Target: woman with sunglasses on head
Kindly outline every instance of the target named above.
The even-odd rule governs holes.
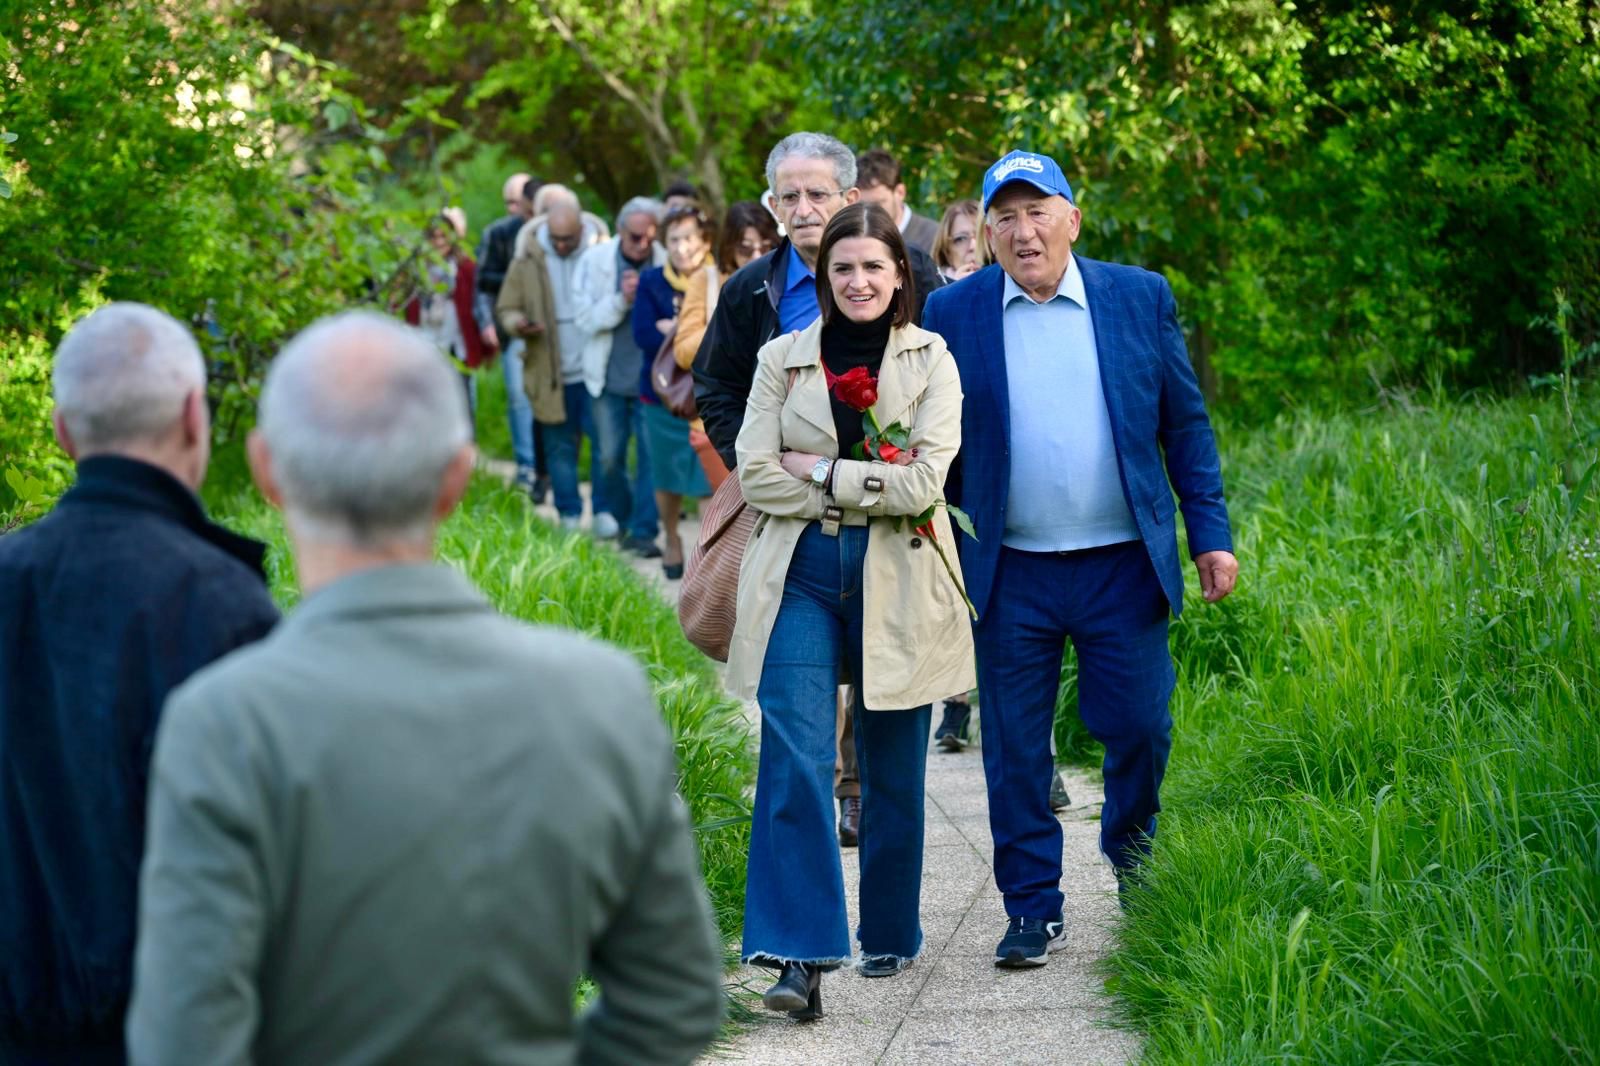
[[[865,977],[890,977],[910,965],[922,949],[919,905],[923,834],[923,783],[932,701],[974,684],[973,645],[949,520],[937,504],[960,442],[961,386],[943,339],[911,324],[917,300],[907,250],[895,223],[879,208],[859,203],[837,211],[822,234],[815,273],[820,318],[806,329],[779,337],[762,347],[736,451],[743,497],[761,513],[745,550],[727,680],[737,696],[757,698],[763,716],[748,875],[743,961],[780,970],[764,1005],[804,1020],[820,1016],[820,974],[851,962],[852,946],[832,804],[836,685],[847,676],[861,691],[854,721],[864,803],[860,828],[859,971]],[[897,423],[905,428],[904,449],[867,444],[868,425],[885,430]],[[917,520],[932,507],[931,534]],[[886,458],[855,457],[870,446]]]

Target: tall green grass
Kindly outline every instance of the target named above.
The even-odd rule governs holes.
[[[1210,608],[1194,599],[1173,635],[1181,682],[1174,704],[1176,733],[1155,854],[1107,965],[1122,1020],[1146,1033],[1151,1062],[1592,1062],[1600,1060],[1600,541],[1595,466],[1600,433],[1591,389],[1569,426],[1560,403],[1520,400],[1294,422],[1224,441],[1225,468],[1243,575],[1233,598]]]
[[[711,663],[682,637],[674,612],[614,551],[578,534],[567,535],[535,517],[524,496],[481,477],[441,532],[439,557],[459,567],[503,613],[534,623],[556,625],[590,634],[630,652],[649,672],[661,710],[676,742],[681,790],[693,817],[707,887],[725,939],[736,935],[742,915],[749,808],[747,796],[754,774],[741,706],[726,696]],[[271,545],[268,566],[275,597],[287,608],[298,600],[281,520],[246,484],[237,451],[218,456],[207,497],[216,518]]]

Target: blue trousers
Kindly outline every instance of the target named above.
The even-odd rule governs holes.
[[[1168,704],[1176,676],[1168,648],[1168,604],[1142,542],[1134,541],[1067,553],[1029,553],[1002,547],[987,609],[974,628],[978,665],[983,758],[987,782],[996,885],[1003,894],[1008,916],[1056,920],[1065,902],[1061,891],[1062,831],[1047,802],[1052,775],[1050,741],[1065,644],[1070,638],[1078,658],[1079,711],[1086,727],[1105,747],[1101,849],[1117,868],[1134,867],[1147,853],[1156,830],[1159,790],[1170,751],[1171,721]]]
[[[514,457],[519,472],[537,468],[540,473],[546,472],[541,436],[535,432],[531,402],[524,389],[524,368],[522,357],[525,342],[519,338],[511,341],[499,358],[507,397],[507,413]]]
[[[605,392],[592,402],[593,417],[598,436],[604,507],[595,506],[595,513],[605,511],[613,516],[624,531],[639,539],[654,541],[658,533],[658,515],[650,469],[648,444],[643,425],[642,404],[638,397]],[[628,448],[630,440],[635,442],[636,461],[634,474],[630,478],[628,467]]]
[[[606,510],[599,469],[599,452],[592,415],[590,396],[582,381],[564,385],[566,420],[559,424],[539,424],[538,431],[545,444],[556,509],[562,517],[580,517],[584,508],[580,492],[578,464],[582,437],[587,435],[591,442],[590,465],[591,503],[594,514]]]
[[[745,962],[771,966],[787,962],[807,962],[830,968],[850,960],[851,944],[833,802],[836,696],[842,664],[856,680],[862,677],[862,596],[867,527],[844,527],[836,538],[823,535],[815,522],[803,532],[791,562],[758,687],[762,732],[748,870],[742,953]],[[924,779],[930,715],[929,705],[906,710],[866,710],[856,701],[854,724],[863,806],[859,835],[860,921],[856,934],[864,954],[915,958],[922,946],[919,909],[924,823]]]

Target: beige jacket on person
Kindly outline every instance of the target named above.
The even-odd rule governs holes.
[[[557,311],[543,250],[536,241],[519,242],[519,252],[512,262],[498,296],[495,310],[501,324],[512,337],[527,322],[543,326],[542,331],[523,338],[524,389],[531,403],[535,420],[541,424],[556,425],[564,423],[566,418]]]
[[[801,533],[830,502],[868,518],[869,534],[863,577],[863,677],[857,680],[869,711],[914,708],[975,686],[975,660],[970,623],[963,601],[933,546],[909,527],[896,529],[896,516],[916,516],[941,497],[947,472],[959,449],[962,394],[956,366],[941,337],[911,325],[892,331],[879,374],[876,411],[882,426],[898,420],[907,426],[918,457],[908,466],[848,459],[837,462],[832,501],[820,486],[795,478],[779,465],[783,449],[837,457],[839,447],[821,359],[821,320],[802,331],[774,339],[760,350],[744,423],[736,442],[740,483],[746,501],[761,512],[741,564],[735,632],[730,647],[728,683],[737,697],[754,699],[793,552]],[[942,507],[936,512],[935,529],[951,567],[960,575],[951,523]]]

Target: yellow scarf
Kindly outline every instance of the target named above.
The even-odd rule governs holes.
[[[665,278],[675,292],[682,293],[686,291],[691,279],[678,273],[670,261],[664,265],[663,272]],[[712,254],[708,249],[700,268],[711,265],[715,260]]]

